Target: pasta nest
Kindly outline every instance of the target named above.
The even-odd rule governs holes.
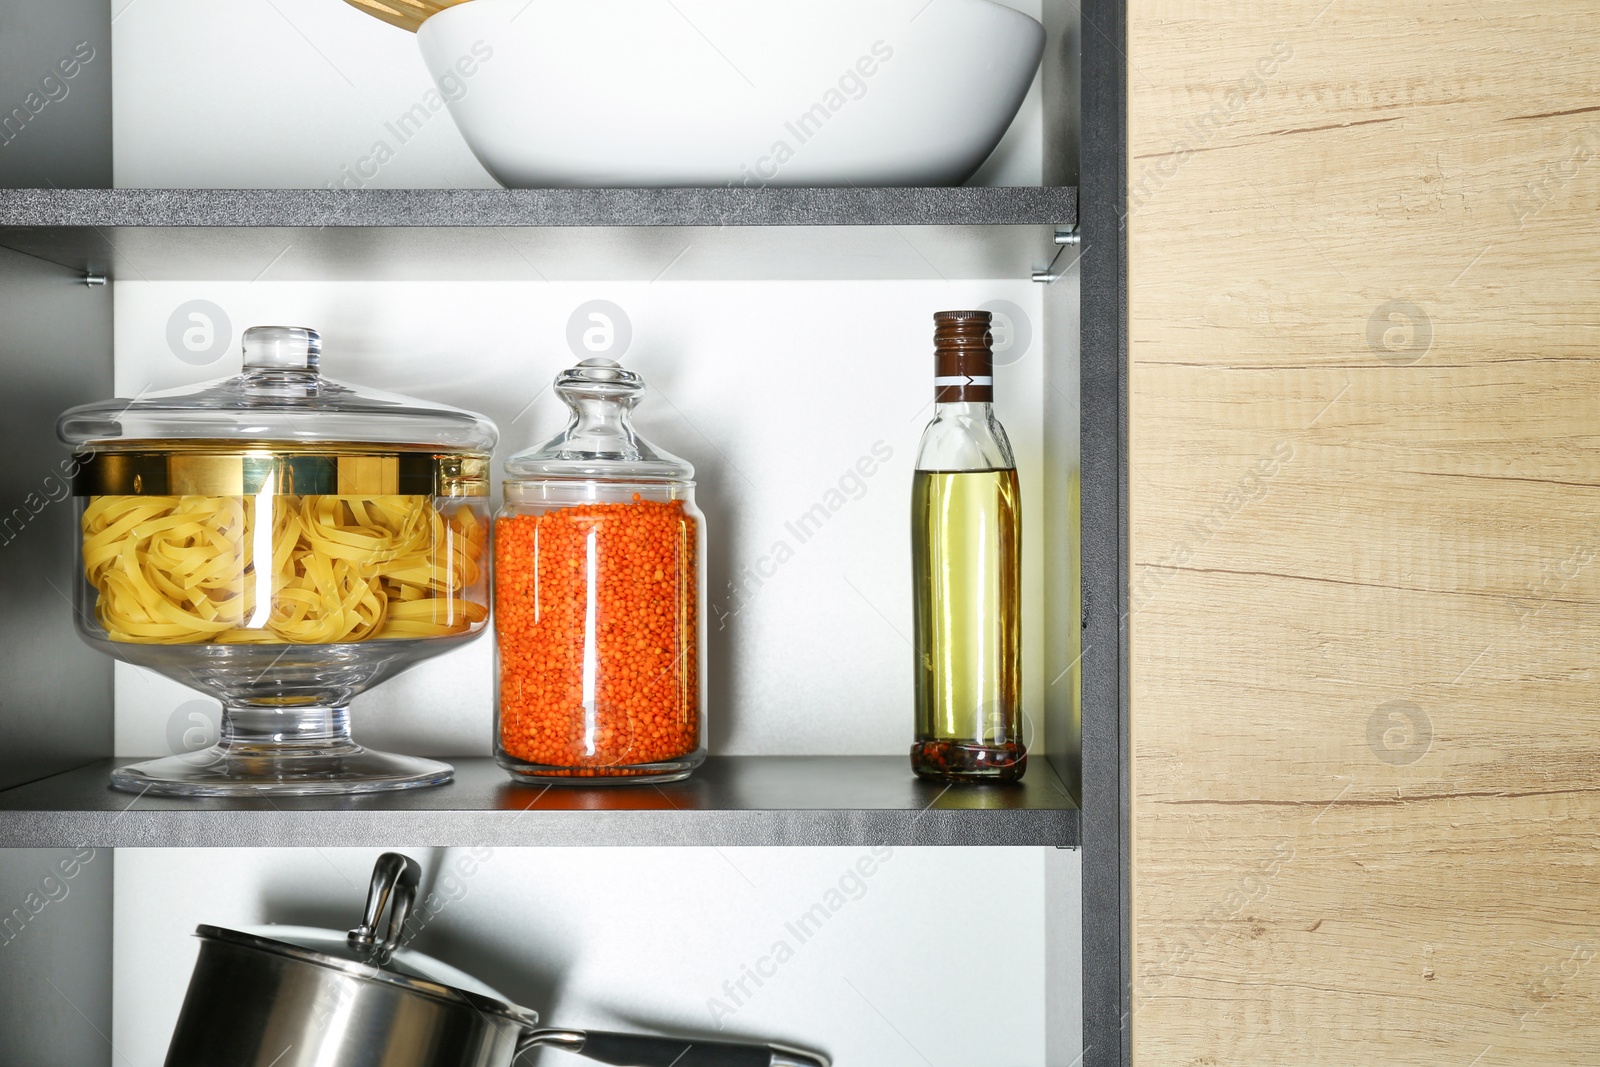
[[[488,526],[465,504],[445,516],[428,496],[261,496],[253,497],[171,496],[101,496],[92,498],[82,517],[84,575],[98,594],[95,613],[109,640],[136,643],[279,643],[320,644],[384,638],[429,638],[464,633],[487,618],[482,582]]]

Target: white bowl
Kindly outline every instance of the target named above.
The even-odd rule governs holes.
[[[425,61],[467,142],[485,167],[507,187],[638,186],[957,185],[975,172],[997,145],[1024,99],[1043,53],[1044,29],[1036,20],[988,0],[471,0],[427,19],[418,35]]]

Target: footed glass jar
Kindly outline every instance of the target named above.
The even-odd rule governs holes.
[[[639,439],[629,419],[645,388],[642,378],[607,359],[591,359],[558,375],[554,388],[572,410],[567,428],[553,439],[506,462],[505,504],[495,524],[495,622],[497,642],[497,761],[517,779],[574,784],[667,782],[684,778],[705,759],[705,636],[704,521],[694,503],[693,467]]]
[[[83,640],[117,659],[151,669],[216,697],[223,705],[220,742],[208,749],[119,767],[110,780],[117,789],[161,795],[234,796],[358,793],[440,784],[454,774],[448,763],[367,750],[351,738],[348,705],[354,696],[422,660],[462,645],[486,628],[488,615],[489,461],[498,434],[490,421],[468,412],[345,385],[320,376],[320,337],[309,328],[257,327],[245,332],[243,374],[195,388],[77,407],[61,415],[57,434],[78,450],[74,492],[79,504],[76,623]]]

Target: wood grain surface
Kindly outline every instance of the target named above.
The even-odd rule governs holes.
[[[1212,1064],[1600,1065],[1600,290],[1600,5],[1590,2],[1131,0],[1129,52],[1134,899],[1134,1062],[1141,1067]]]

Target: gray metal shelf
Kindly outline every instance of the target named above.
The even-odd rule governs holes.
[[[1077,190],[1071,187],[1040,188],[819,189],[360,190],[0,190],[0,246],[75,270],[128,280],[580,280],[584,281],[1024,278],[1052,261],[1054,229],[1077,223]]]
[[[230,847],[363,846],[375,843],[421,847],[469,843],[502,846],[591,845],[613,846],[688,845],[922,846],[933,845],[1077,846],[1080,812],[1046,760],[1031,761],[1024,783],[1014,786],[943,787],[914,779],[904,757],[715,757],[687,781],[656,787],[527,786],[513,783],[490,759],[455,759],[456,781],[443,787],[365,796],[233,800],[160,798],[115,792],[107,784],[108,771],[120,761],[105,760],[0,792],[0,847]]]
[[[647,188],[518,190],[394,189],[338,190],[324,189],[0,189],[0,227],[369,228],[661,227],[1007,226],[1062,225],[1076,222],[1077,191],[1074,187],[840,188]]]

